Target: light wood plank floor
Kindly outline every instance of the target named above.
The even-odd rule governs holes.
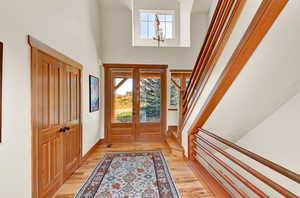
[[[138,143],[114,143],[111,148],[106,148],[107,144],[100,144],[96,149],[90,156],[74,174],[67,180],[53,197],[54,198],[73,198],[73,197],[83,184],[91,172],[96,166],[100,160],[106,152],[123,151],[148,150],[160,150],[164,153],[173,177],[182,197],[183,198],[213,198],[212,194],[204,186],[195,176],[187,165],[185,161],[173,156],[169,151],[168,146],[164,143],[149,143],[141,142],[143,143],[136,142]]]

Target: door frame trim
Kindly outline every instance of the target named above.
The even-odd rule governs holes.
[[[31,177],[32,185],[32,198],[39,198],[38,189],[39,185],[38,174],[38,143],[39,143],[38,139],[38,135],[37,133],[38,129],[34,121],[37,117],[38,113],[37,112],[38,108],[37,95],[37,78],[34,77],[37,72],[38,64],[38,55],[39,51],[43,52],[64,63],[75,67],[82,70],[83,66],[79,63],[66,56],[54,49],[50,47],[46,44],[33,37],[28,34],[28,43],[31,48],[31,106],[31,120],[32,132],[31,130],[32,135],[31,140],[32,138],[31,146],[32,144],[31,154],[31,158],[32,165],[31,163],[32,179]],[[81,131],[80,140],[80,157],[82,158],[82,113],[81,102],[80,103],[79,110],[80,133]],[[80,101],[81,101],[82,97],[81,93],[82,91],[82,81],[80,77]],[[81,71],[80,74],[81,77]]]
[[[168,69],[168,65],[160,64],[114,64],[107,63],[103,64],[103,67],[106,68],[135,68],[142,69],[140,68],[145,69]]]
[[[162,92],[164,100],[161,101],[162,110],[161,115],[161,124],[162,122],[161,130],[163,134],[161,135],[165,136],[167,131],[167,99],[168,101],[167,94],[167,73],[168,65],[160,64],[117,64],[105,63],[104,65],[103,63],[104,71],[104,113],[105,111],[104,116],[105,116],[104,121],[104,127],[105,131],[104,136],[105,134],[104,140],[108,142],[108,124],[110,124],[109,117],[110,119],[110,112],[108,106],[108,101],[110,100],[109,95],[112,94],[108,91],[111,90],[106,87],[107,83],[111,81],[110,76],[108,70],[112,68],[121,68],[142,69],[162,69],[164,70],[162,74],[165,78],[166,79],[162,81]]]

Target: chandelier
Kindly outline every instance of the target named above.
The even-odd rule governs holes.
[[[165,36],[163,31],[161,27],[160,29],[160,23],[161,25],[158,14],[155,14],[155,25],[154,23],[155,29],[155,37],[153,37],[153,40],[156,40],[158,44],[158,46],[159,48],[161,44],[160,43],[165,41]]]

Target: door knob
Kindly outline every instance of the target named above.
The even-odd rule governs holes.
[[[59,132],[65,132],[66,131],[65,128],[61,128],[60,127]]]

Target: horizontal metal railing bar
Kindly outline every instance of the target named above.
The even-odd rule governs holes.
[[[200,131],[211,137],[236,150],[255,160],[268,167],[283,175],[300,184],[300,175],[271,161],[260,156],[254,153],[235,144],[210,132],[206,130],[202,129],[199,129],[199,132]]]
[[[247,0],[218,0],[218,2],[202,46],[200,52],[198,56],[191,74],[189,83],[184,93],[181,107],[182,109],[182,128],[184,128],[189,118],[194,110],[194,108],[206,85],[218,60],[221,55],[224,48],[231,34],[239,16],[246,1]]]
[[[192,85],[192,82],[194,78],[194,74],[195,76],[199,68],[197,66],[205,48],[203,47],[206,46],[210,36],[218,15],[220,10],[221,4],[222,6],[222,1],[218,1],[217,5],[216,6],[215,11],[212,18],[207,32],[208,32],[205,37],[204,42],[201,49],[196,61],[196,63],[191,75],[190,79],[191,79],[188,85],[186,90],[189,90]],[[186,91],[184,97],[185,98],[188,91]]]
[[[183,99],[183,127],[185,125],[192,112],[193,111],[197,101],[202,93],[210,77],[215,65],[218,58],[225,44],[228,37],[227,33],[230,32],[231,23],[234,17],[238,12],[239,8],[243,6],[243,0],[230,0],[223,9],[224,9],[223,15],[221,17],[221,23],[218,23],[215,31],[213,36],[211,36],[213,40],[209,44],[208,51],[201,51],[203,54],[203,56],[198,57],[199,64],[195,66],[201,68],[198,70],[194,70],[194,72],[199,72],[194,75],[192,75],[191,80],[189,85],[191,89],[187,89]]]
[[[257,171],[238,159],[229,154],[228,152],[224,151],[210,142],[206,140],[202,137],[197,134],[195,135],[197,139],[198,140],[199,140],[215,150],[220,153],[227,158],[235,163],[248,172],[266,184],[272,188],[279,193],[289,198],[299,198],[298,196],[288,190],[277,183],[273,181],[264,175]]]
[[[224,168],[230,173],[234,176],[246,186],[250,189],[256,194],[260,197],[263,198],[269,198],[269,196],[262,191],[251,183],[251,182],[234,170],[229,166],[221,160],[218,158],[207,149],[199,144],[198,142],[194,141],[194,142],[197,146],[196,145],[196,149],[198,147],[207,155],[215,161]],[[196,153],[198,151],[195,149]]]
[[[249,196],[236,185],[232,180],[221,171],[217,169],[203,157],[204,156],[199,155],[200,158],[205,161],[208,166],[222,178],[242,197],[245,198],[249,198]],[[197,156],[194,157],[197,159]],[[199,160],[198,161],[201,163]]]
[[[193,82],[192,80],[191,85],[187,90],[187,93],[185,98],[186,100],[185,101],[189,103],[193,99],[192,97],[194,96],[197,89],[197,85],[204,79],[202,77],[205,70],[208,66],[206,65],[207,61],[211,58],[212,53],[216,46],[218,42],[219,38],[222,34],[221,34],[223,29],[227,25],[225,25],[233,5],[234,5],[235,0],[231,0],[227,1],[223,1],[223,3],[221,7],[221,10],[218,16],[217,21],[214,25],[213,29],[211,33],[212,33],[209,39],[209,44],[204,46],[206,48],[205,49],[196,66],[200,68],[193,78]]]

